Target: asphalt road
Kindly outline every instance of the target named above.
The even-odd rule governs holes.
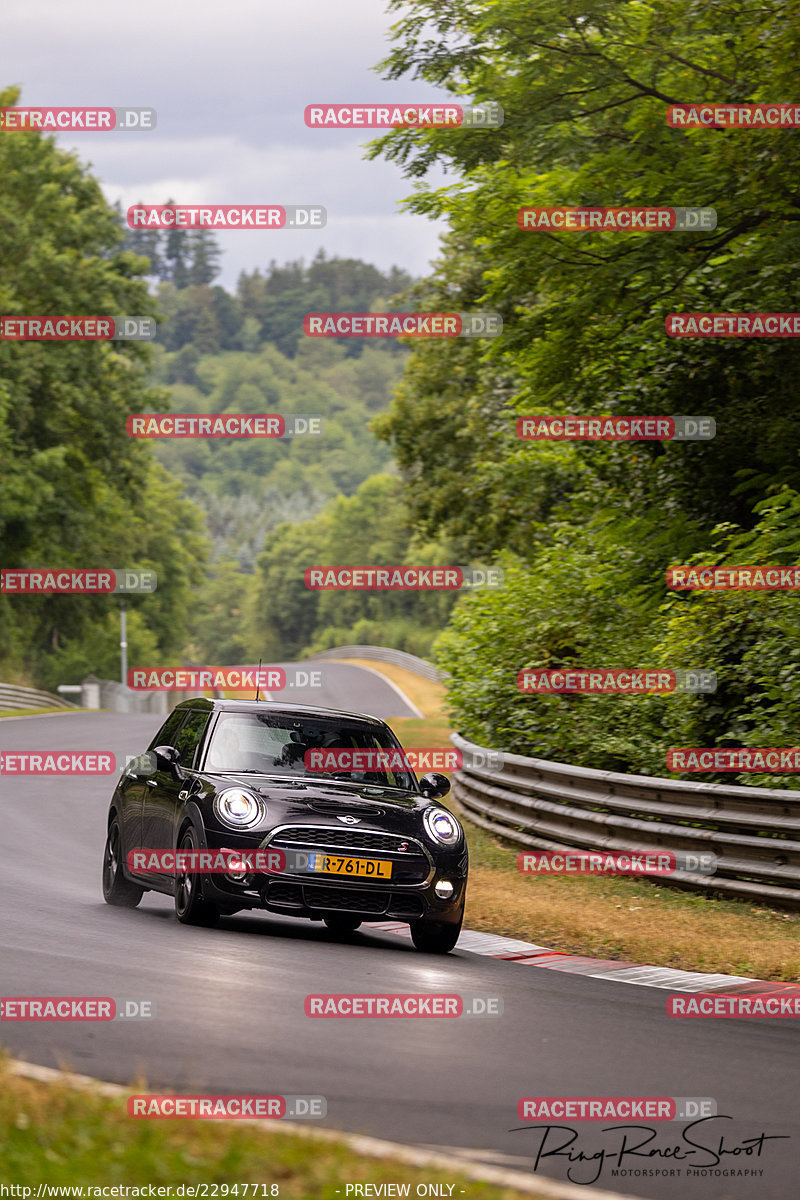
[[[763,1171],[762,1176],[613,1176],[608,1161],[596,1185],[644,1197],[781,1200],[796,1198],[800,1126],[796,1105],[796,1025],[790,1020],[670,1020],[665,1013],[666,992],[527,967],[457,951],[443,958],[420,955],[406,939],[366,932],[339,940],[317,924],[258,914],[230,916],[212,931],[179,926],[166,897],[148,894],[133,912],[107,907],[101,898],[100,875],[106,813],[113,777],[4,777],[2,787],[0,995],[99,995],[155,1001],[156,1015],[151,1021],[98,1023],[2,1022],[0,1041],[17,1056],[124,1084],[143,1073],[151,1091],[322,1094],[328,1099],[327,1126],[419,1145],[454,1148],[465,1156],[530,1171],[543,1133],[517,1131],[516,1101],[522,1096],[711,1096],[732,1120],[715,1122],[703,1139],[731,1151],[763,1133],[791,1138],[765,1143],[761,1153],[727,1153],[717,1170]],[[0,749],[110,750],[119,755],[144,748],[157,727],[157,718],[102,713],[0,721]],[[504,1014],[497,1018],[309,1020],[302,1002],[309,992],[446,993],[503,997]],[[618,1148],[621,1135],[598,1124],[563,1122],[578,1130],[578,1147],[588,1155]],[[675,1170],[673,1158],[630,1157],[624,1165],[636,1171]],[[563,1156],[543,1159],[539,1173],[564,1179],[570,1163]],[[597,1160],[571,1164],[576,1183],[596,1176]],[[377,713],[380,696],[362,692],[351,707]],[[661,1126],[652,1147],[676,1145],[676,1127]]]
[[[300,662],[285,662],[265,664],[261,669],[266,672],[278,667],[285,672],[285,686],[279,690],[260,692],[260,698],[278,702],[348,709],[388,720],[393,717],[420,717],[420,712],[403,692],[378,671],[332,660],[307,660]],[[257,670],[257,664],[250,664],[249,669]],[[242,693],[247,698],[255,698],[247,693]]]

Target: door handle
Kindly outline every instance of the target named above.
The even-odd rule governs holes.
[[[147,778],[145,782],[148,787],[154,788],[158,787],[157,781],[151,778]]]

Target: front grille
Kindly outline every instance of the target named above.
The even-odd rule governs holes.
[[[341,828],[333,827],[313,827],[299,826],[282,829],[270,844],[279,847],[284,845],[318,847],[335,847],[376,850],[393,853],[408,853],[420,855],[421,851],[418,843],[398,835],[349,828],[342,825]],[[408,848],[405,852],[398,849],[401,844],[405,844]]]
[[[369,890],[350,887],[333,887],[325,885],[302,886],[271,879],[263,896],[266,903],[279,909],[314,911],[346,911],[369,915],[387,915],[401,919],[415,919],[424,915],[425,905],[421,895],[405,894],[382,889]]]
[[[271,904],[289,907],[300,908],[304,907],[303,890],[300,886],[285,884],[278,882],[271,882],[268,891],[268,899]]]
[[[419,895],[410,895],[396,894],[392,898],[388,907],[388,915],[392,917],[409,918],[418,918],[422,916],[424,911],[424,905],[422,899]]]
[[[375,914],[385,913],[391,896],[388,891],[380,891],[322,886],[304,887],[305,900],[309,908],[318,909],[345,910]]]

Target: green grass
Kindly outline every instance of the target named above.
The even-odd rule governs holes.
[[[412,1167],[403,1162],[362,1156],[337,1141],[309,1139],[296,1134],[273,1131],[280,1122],[268,1122],[270,1131],[236,1121],[130,1119],[123,1099],[17,1077],[9,1072],[7,1060],[0,1059],[0,1182],[29,1185],[153,1185],[258,1183],[278,1186],[281,1199],[344,1200],[346,1183],[408,1183],[413,1197],[417,1183],[454,1182],[453,1200],[464,1195],[476,1200],[514,1200],[524,1193],[468,1179],[441,1167]],[[140,1083],[132,1090],[147,1091]]]
[[[465,919],[466,928],[523,939],[569,953],[690,970],[724,973],[785,982],[800,981],[800,913],[788,912],[764,904],[716,898],[639,879],[622,877],[524,876],[516,869],[519,849],[473,824],[451,796],[444,799],[464,822],[470,849],[470,872]],[[442,708],[429,705],[425,719],[394,719],[389,723],[407,748],[449,746],[450,727]]]
[[[42,708],[37,707],[35,708],[27,708],[0,710],[0,718],[30,715],[41,715],[57,713],[66,713],[89,710],[77,708],[65,709],[55,707],[49,708],[46,707]]]
[[[452,808],[464,820],[470,848],[470,876],[465,923],[468,928],[524,939],[565,952],[683,969],[741,975],[776,981],[800,981],[800,914],[785,912],[765,905],[711,898],[699,893],[686,892],[640,879],[620,877],[526,876],[517,871],[517,851],[471,823],[455,802]]]

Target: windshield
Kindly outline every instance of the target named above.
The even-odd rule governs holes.
[[[204,769],[210,773],[247,772],[325,780],[332,779],[371,785],[417,790],[413,773],[407,765],[401,748],[388,729],[340,718],[263,713],[221,712],[208,744]]]

